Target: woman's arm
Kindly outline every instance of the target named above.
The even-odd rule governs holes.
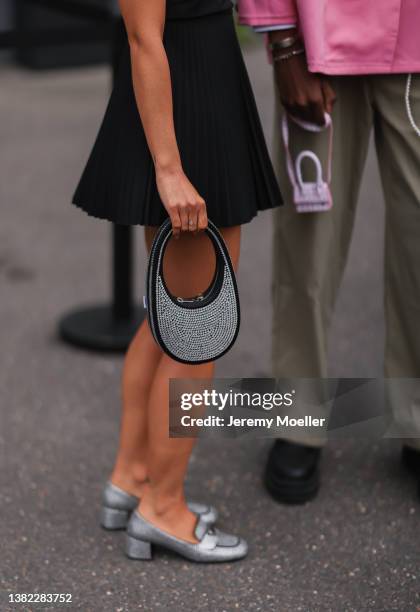
[[[168,61],[163,44],[163,33],[165,20],[166,0],[120,0],[120,6],[127,30],[130,47],[134,91],[140,116],[155,167],[157,187],[163,204],[171,219],[175,236],[181,231],[194,231],[207,227],[207,219],[205,203],[183,172],[181,160],[174,129],[171,79]]]

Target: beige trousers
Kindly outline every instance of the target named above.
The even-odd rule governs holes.
[[[406,75],[374,75],[365,77],[343,76],[330,79],[338,97],[333,113],[334,133],[334,148],[332,177],[333,209],[325,213],[299,214],[295,212],[279,129],[275,130],[275,162],[286,205],[274,212],[273,271],[273,372],[275,377],[327,377],[327,339],[332,315],[350,244],[360,184],[372,130],[374,135],[386,205],[385,266],[385,308],[386,324],[385,377],[420,378],[420,139],[409,123],[404,100]],[[394,396],[392,409],[405,411],[404,421],[413,423],[411,444],[420,449],[420,419],[418,397],[401,407]],[[413,77],[411,98],[414,117],[420,125],[420,74]],[[292,149],[301,150],[302,132],[294,128],[291,133]],[[281,107],[277,100],[276,125],[280,124]],[[308,443],[321,444],[323,439],[315,440],[309,438]],[[311,148],[310,144],[306,135],[304,148]],[[320,158],[325,160],[325,151],[318,151]]]

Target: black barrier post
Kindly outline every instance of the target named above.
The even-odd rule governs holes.
[[[116,320],[130,319],[136,316],[136,309],[133,298],[133,232],[132,227],[113,224],[113,315]],[[121,22],[115,26],[114,33],[113,58],[113,81],[115,82],[119,68],[120,54],[124,41],[125,32]]]
[[[134,304],[133,291],[133,227],[113,224],[112,229],[113,255],[112,266],[113,300],[111,305],[96,306],[72,312],[62,318],[59,324],[59,329],[62,339],[74,345],[92,350],[109,351],[125,351],[144,317],[144,309]],[[113,81],[117,74],[120,55],[124,39],[124,30],[120,19],[115,19],[113,47]]]
[[[119,320],[130,319],[133,315],[134,310],[133,303],[133,236],[132,228],[128,226],[123,226],[114,224],[112,228],[113,254],[113,316],[115,320]],[[114,29],[113,52],[112,62],[113,78],[113,83],[116,80],[119,68],[120,54],[124,41],[124,31],[122,25],[117,22]]]

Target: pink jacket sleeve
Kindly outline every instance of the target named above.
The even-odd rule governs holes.
[[[239,22],[244,25],[258,26],[259,25],[285,25],[298,23],[298,16],[296,8],[295,0],[238,0]]]

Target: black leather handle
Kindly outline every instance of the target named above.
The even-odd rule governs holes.
[[[225,256],[230,263],[230,257],[222,236],[215,224],[208,219],[208,227],[204,230],[212,242],[217,255]],[[163,261],[163,257],[167,244],[172,233],[173,233],[171,220],[167,219],[160,227],[154,239],[153,244],[155,243],[161,254],[161,262]]]
[[[202,307],[206,304],[214,300],[220,292],[224,277],[226,266],[228,269],[233,277],[234,273],[229,253],[223,238],[217,227],[209,220],[205,232],[211,241],[215,250],[216,258],[216,267],[214,276],[206,293],[203,299],[179,302],[170,292],[166,284],[163,273],[163,261],[166,248],[173,231],[170,219],[167,219],[160,227],[154,239],[151,250],[148,278],[148,285],[155,282],[158,275],[161,278],[168,296],[182,308],[192,309]]]

